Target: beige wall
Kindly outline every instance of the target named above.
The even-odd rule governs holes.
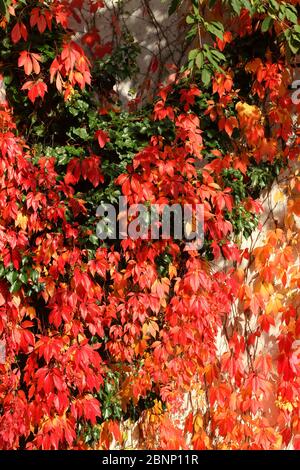
[[[145,98],[168,73],[165,67],[174,63],[179,68],[186,53],[186,47],[183,40],[186,26],[185,17],[181,12],[169,16],[168,11],[170,4],[169,0],[106,0],[106,8],[99,10],[96,15],[95,26],[101,36],[101,43],[112,41],[118,42],[116,30],[112,28],[113,18],[117,19],[118,25],[129,33],[139,46],[140,50],[137,58],[138,72],[136,76],[123,82],[116,87],[124,104],[129,100],[133,98],[138,90],[142,91]],[[94,25],[87,11],[84,23],[76,25],[77,38]],[[150,64],[155,57],[159,63],[156,71],[150,70]]]

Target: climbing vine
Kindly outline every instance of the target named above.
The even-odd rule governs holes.
[[[115,44],[101,43],[101,34],[94,28],[77,35],[76,25],[85,20],[87,7],[90,19],[105,12],[105,1],[49,1],[1,0],[1,37],[0,68],[7,98],[0,107],[0,344],[7,356],[0,366],[0,448],[5,449],[101,449],[126,446],[126,425],[139,426],[140,438],[136,447],[164,449],[277,449],[300,446],[299,395],[299,204],[298,139],[297,104],[292,102],[290,87],[294,79],[293,59],[300,45],[299,2],[213,1],[168,2],[172,16],[185,7],[187,28],[186,44],[189,50],[185,66],[172,72],[160,86],[153,103],[129,103],[128,109],[122,109],[114,88],[115,83],[134,74],[138,44],[113,20],[120,39]],[[115,204],[122,194],[130,204],[202,204],[204,209],[204,242],[202,248],[186,251],[183,240],[99,240],[96,235],[96,209],[103,201]],[[273,225],[259,246],[244,245],[255,230],[261,231],[264,207],[258,197],[275,182],[279,185],[272,197],[275,206],[287,201],[284,216],[273,216]]]

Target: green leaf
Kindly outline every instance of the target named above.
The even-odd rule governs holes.
[[[211,54],[216,57],[217,60],[219,61],[223,60],[224,61],[226,60],[225,55],[223,53],[216,49],[211,49]]]
[[[99,240],[97,236],[95,235],[90,235],[89,238],[89,240],[92,244],[97,246],[98,244],[99,246]]]
[[[203,68],[201,76],[202,81],[205,86],[208,86],[211,80],[211,78],[212,74],[210,70],[205,67],[206,68]]]
[[[88,140],[89,139],[89,135],[86,128],[84,127],[80,128],[78,128],[72,129],[73,133],[79,137],[84,140]]]
[[[264,20],[261,26],[261,31],[264,32],[268,31],[273,24],[273,19],[269,16],[267,16]]]
[[[200,14],[199,10],[199,6],[193,5],[194,16],[196,20],[201,21],[203,21],[203,17]]]
[[[221,72],[222,72],[222,70],[219,65],[215,58],[213,57],[212,52],[211,50],[207,50],[206,55],[206,57],[213,67],[217,70]]]
[[[291,29],[288,29],[283,32],[283,36],[284,36],[289,47],[289,48],[293,55],[296,55],[298,51],[299,47],[299,40],[296,34],[296,36],[295,37]],[[296,40],[295,42],[295,38],[297,38]]]
[[[191,40],[192,38],[196,36],[197,32],[197,26],[195,25],[187,32],[186,37],[187,40]]]
[[[35,284],[38,281],[39,277],[39,272],[35,270],[31,270],[30,274],[30,278]]]
[[[192,61],[195,60],[196,57],[199,51],[199,49],[194,49],[190,51],[188,55],[188,59],[189,61],[192,60]]]
[[[19,276],[19,278],[21,282],[26,284],[28,281],[28,277],[26,272],[22,272]]]
[[[300,24],[299,26],[298,24],[293,27],[293,28],[295,32],[300,34]]]
[[[2,16],[5,16],[7,11],[7,0],[0,0],[0,12]]]
[[[243,0],[242,3],[244,8],[246,8],[249,12],[252,17],[256,12],[257,10],[257,6],[253,5],[253,1],[247,0]]]
[[[9,271],[6,276],[6,278],[11,285],[15,283],[18,277],[18,275],[17,271],[16,271],[12,270],[14,271]]]
[[[107,407],[108,408],[104,408],[102,412],[102,416],[104,420],[108,419],[111,416],[112,412],[111,408]]]
[[[212,23],[207,23],[206,26],[207,31],[208,31],[212,34],[217,37],[222,41],[223,40],[224,32],[224,28],[222,24],[218,22],[210,22]]]
[[[291,51],[293,54],[297,54],[299,52],[299,48],[300,47],[296,46],[290,42],[289,45],[289,47]]]
[[[292,32],[291,36],[291,40],[294,46],[299,48],[300,46],[300,37],[298,33],[294,33]]]
[[[195,22],[194,17],[193,17],[189,15],[188,15],[186,19],[186,23],[189,24],[194,24]]]
[[[285,15],[288,20],[293,23],[296,24],[298,23],[297,11],[293,6],[289,5],[287,5],[285,9]]]
[[[202,52],[199,52],[196,57],[196,58],[195,62],[197,67],[199,70],[202,69],[204,62],[204,56]]]
[[[277,11],[279,10],[279,5],[277,1],[275,0],[269,0],[270,3],[274,10]]]
[[[239,0],[231,0],[231,5],[234,11],[239,15],[241,11],[242,5],[241,6],[241,1]]]
[[[22,282],[17,280],[18,281],[16,281],[11,285],[10,289],[9,289],[11,293],[15,293],[15,292],[19,291],[22,285]]]

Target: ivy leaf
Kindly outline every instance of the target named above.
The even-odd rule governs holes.
[[[11,293],[15,293],[15,292],[19,291],[22,286],[22,282],[18,280],[16,280],[11,286],[9,290]]]
[[[300,34],[299,36],[300,30],[300,25],[295,25],[294,27],[294,31],[287,29],[284,33],[285,36],[290,49],[293,54],[297,54],[299,50],[300,46]]]
[[[269,16],[267,16],[264,20],[261,26],[261,31],[264,32],[268,31],[273,24],[273,19]]]
[[[86,127],[81,127],[83,128],[78,128],[72,129],[74,135],[76,135],[82,139],[83,140],[87,141],[89,139],[89,135],[87,131]]]

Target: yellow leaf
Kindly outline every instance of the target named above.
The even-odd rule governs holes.
[[[142,328],[143,334],[144,336],[148,336],[149,334],[154,338],[156,337],[158,330],[159,332],[159,327],[157,323],[155,321],[151,320],[150,319],[149,323],[144,323]]]
[[[177,276],[177,268],[171,263],[169,266],[169,275],[170,279],[172,279]]]
[[[162,402],[156,399],[154,401],[154,405],[151,411],[152,411],[153,414],[159,415],[163,413],[163,411]]]
[[[203,429],[203,417],[199,414],[198,414],[195,419],[194,422],[194,430],[196,434],[200,432],[199,431]]]
[[[13,304],[17,307],[19,307],[21,302],[21,299],[19,294],[14,294],[12,297]]]
[[[27,307],[27,314],[29,315],[30,319],[32,319],[36,317],[36,311],[34,307]]]
[[[275,297],[269,301],[266,307],[266,314],[268,315],[272,313],[275,314],[277,314],[282,307],[282,304],[278,297]]]
[[[255,291],[256,293],[260,293],[265,301],[269,299],[270,295],[270,285],[267,283],[258,282],[255,286],[254,292]],[[272,291],[271,292],[272,294]]]
[[[281,192],[283,191],[277,190],[274,195],[273,197],[274,201],[275,204],[279,202],[285,201],[284,200],[285,198],[283,193]]]
[[[21,212],[18,212],[17,217],[15,221],[15,226],[18,227],[18,226],[25,230],[27,226],[28,218],[25,214],[24,216]]]
[[[250,105],[246,103],[240,102],[239,101],[236,105],[236,109],[240,118],[243,119],[251,119],[257,121],[259,121],[261,117],[261,113],[260,109],[256,106],[254,105]]]

